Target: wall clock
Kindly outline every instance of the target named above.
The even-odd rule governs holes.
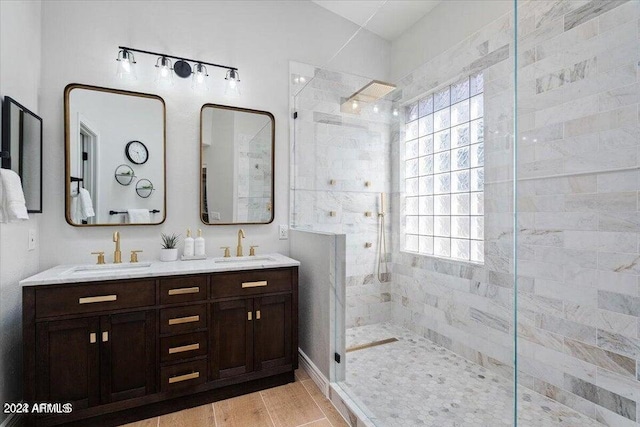
[[[128,160],[135,164],[139,165],[143,164],[147,161],[149,157],[149,153],[147,148],[142,142],[134,140],[127,143],[125,149],[125,153]]]

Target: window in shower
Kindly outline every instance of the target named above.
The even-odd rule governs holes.
[[[484,195],[483,74],[475,74],[430,94],[405,108],[405,216],[405,251],[441,257],[480,262],[484,261]]]

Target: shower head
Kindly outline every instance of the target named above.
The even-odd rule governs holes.
[[[382,98],[395,89],[395,85],[376,80],[373,80],[346,99],[344,97],[341,106],[341,112],[356,114],[360,114],[360,107],[361,103],[372,103]]]

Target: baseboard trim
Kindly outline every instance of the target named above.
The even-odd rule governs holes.
[[[323,393],[325,397],[329,398],[329,381],[322,373],[319,369],[303,351],[299,347],[299,361],[302,366],[309,375],[314,382]]]
[[[20,425],[21,414],[17,414],[13,413],[15,414],[10,414],[1,424],[0,422],[0,427],[16,427],[16,426]]]

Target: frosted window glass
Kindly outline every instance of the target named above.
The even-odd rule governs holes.
[[[448,129],[434,134],[434,152],[438,152],[450,149],[450,130]]]
[[[418,118],[418,104],[417,102],[405,107],[405,121],[408,122],[415,120]]]
[[[417,252],[419,248],[419,242],[418,237],[417,235],[413,235],[407,234],[405,240],[405,246],[406,250],[410,251]]]
[[[434,234],[434,230],[433,225],[434,217],[432,216],[420,216],[419,219],[419,234],[422,235],[428,235],[432,236]]]
[[[470,114],[469,111],[469,99],[455,104],[451,108],[451,126],[455,126],[469,121]]]
[[[419,101],[419,116],[422,117],[428,114],[434,113],[433,112],[433,96],[431,95]]]
[[[428,135],[430,136],[423,137],[419,139],[419,155],[422,156],[430,154],[434,153],[433,152],[433,135]]]
[[[451,196],[451,215],[470,215],[470,195],[466,193],[462,193],[460,194],[455,194]]]
[[[434,240],[434,255],[439,256],[446,257],[450,257],[451,253],[450,252],[450,243],[451,239],[447,238],[443,238],[435,237]]]
[[[405,130],[405,139],[408,140],[414,139],[418,138],[418,121],[414,121],[407,124],[406,123]]]
[[[434,211],[435,215],[451,215],[451,195],[439,195],[434,197]]]
[[[405,147],[406,148],[405,153],[405,158],[408,159],[418,157],[418,140],[410,140],[412,141],[407,141]]]
[[[434,211],[434,201],[433,196],[420,196],[419,199],[419,214],[422,215],[433,215]]]
[[[434,114],[434,123],[433,127],[435,132],[445,129],[449,128],[451,124],[451,112],[449,107],[445,108],[445,109],[438,111]]]
[[[446,88],[434,94],[434,111],[438,111],[446,107],[450,106],[450,88],[446,86]]]
[[[451,218],[450,216],[434,216],[434,236],[449,237],[450,233]]]
[[[434,129],[434,125],[433,120],[434,116],[432,115],[427,115],[427,116],[420,118],[418,124],[419,122],[419,136],[421,137],[433,133]]]
[[[436,256],[484,263],[484,114],[483,73],[478,73],[432,93],[405,107],[405,192],[405,236],[404,244],[405,250]]]
[[[433,254],[433,237],[427,236],[420,236],[419,239],[419,252],[425,254]]]
[[[417,215],[418,213],[418,204],[419,198],[417,197],[407,197],[405,200],[405,211],[406,215]]]
[[[470,244],[469,240],[463,239],[451,239],[451,257],[454,258],[464,260],[470,260]]]
[[[406,219],[406,232],[412,234],[417,234],[418,232],[419,227],[418,220],[418,216],[407,216]]]
[[[464,238],[468,239],[470,236],[470,220],[468,216],[458,217],[460,216],[451,216],[451,236],[458,238]]]

